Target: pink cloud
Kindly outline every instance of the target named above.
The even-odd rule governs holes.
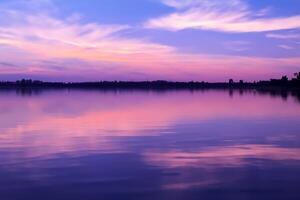
[[[152,19],[145,23],[145,27],[149,28],[164,29],[174,31],[185,29],[200,29],[227,32],[261,32],[281,30],[292,29],[296,29],[300,28],[300,15],[285,17],[278,17],[268,18],[264,17],[266,13],[259,18],[253,16],[252,12],[248,7],[245,1],[241,0],[231,0],[225,3],[215,0],[209,1],[196,0],[188,1],[185,3],[175,0],[164,0],[161,2],[176,8],[186,8],[182,10],[180,9],[177,12],[164,16]]]

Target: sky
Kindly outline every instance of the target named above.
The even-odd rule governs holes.
[[[134,81],[147,80],[196,81],[226,81],[231,78],[238,80],[242,79],[248,81],[275,78],[280,78],[283,74],[292,77],[293,73],[300,71],[300,0],[228,0],[224,1],[216,0],[0,0],[0,80],[14,80],[22,78],[29,78],[50,81],[77,81],[122,80]]]

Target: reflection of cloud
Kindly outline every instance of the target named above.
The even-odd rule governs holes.
[[[214,147],[200,151],[196,152],[191,152],[169,151],[164,152],[156,151],[158,152],[152,151],[146,152],[144,155],[145,162],[151,165],[157,166],[165,168],[179,168],[183,167],[202,168],[232,167],[236,167],[250,163],[246,159],[264,159],[277,161],[294,160],[300,161],[300,149],[296,148],[288,148],[278,147],[270,145],[235,145],[237,146],[219,147]]]
[[[177,124],[189,122],[202,122],[206,120],[241,119],[249,120],[262,119],[278,116],[288,119],[299,118],[300,108],[295,102],[288,98],[285,102],[280,99],[271,99],[267,97],[256,97],[251,94],[240,97],[230,98],[226,92],[196,92],[192,93],[186,92],[153,93],[149,92],[123,93],[80,92],[72,91],[71,92],[45,93],[35,98],[27,97],[19,97],[12,95],[0,96],[0,120],[3,128],[0,136],[6,143],[0,146],[13,149],[17,147],[28,148],[28,154],[51,155],[64,152],[72,152],[93,150],[98,151],[124,151],[125,147],[113,143],[110,137],[129,137],[160,136],[171,127]]]
[[[162,189],[170,190],[182,190],[197,187],[197,188],[215,184],[219,182],[219,181],[213,179],[209,179],[207,180],[197,181],[191,182],[193,181],[189,182],[188,181],[184,182],[170,183],[164,184],[162,185]]]

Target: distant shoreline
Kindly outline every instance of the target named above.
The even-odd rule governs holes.
[[[202,89],[265,89],[296,90],[300,90],[300,79],[296,79],[288,80],[284,78],[282,79],[272,79],[268,81],[248,82],[241,81],[235,82],[231,79],[229,82],[225,83],[193,82],[174,82],[158,80],[159,81],[141,81],[137,82],[131,81],[110,81],[88,82],[46,82],[35,80],[25,79],[18,81],[4,81],[0,82],[0,89],[20,89],[24,88],[31,89],[29,88],[36,89],[50,88],[53,89],[57,88],[64,89],[70,89],[74,88],[83,89],[140,89],[144,90],[151,89],[157,90],[180,89],[189,89],[193,90]]]
[[[298,79],[289,80],[283,79],[278,80],[274,79],[269,81],[249,82],[242,82],[244,81],[235,82],[231,80],[227,83],[190,82],[180,82],[158,81],[129,82],[123,81],[115,81],[111,82],[107,81],[93,82],[83,82],[79,83],[73,82],[68,83],[62,82],[47,82],[27,80],[23,80],[14,82],[0,82],[0,92],[7,92],[16,91],[17,94],[24,96],[29,96],[39,94],[44,91],[55,90],[72,90],[101,91],[105,92],[130,91],[157,92],[180,91],[194,91],[217,90],[224,90],[228,91],[230,96],[233,96],[237,92],[242,95],[246,92],[253,92],[259,94],[267,94],[276,97],[280,97],[285,100],[290,96],[295,97],[300,103],[300,80]]]

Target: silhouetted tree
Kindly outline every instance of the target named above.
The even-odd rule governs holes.
[[[294,74],[296,78],[296,79],[300,80],[300,72],[298,73],[294,73]]]
[[[157,81],[142,81],[138,82],[130,81],[110,81],[88,82],[45,82],[36,80],[26,79],[19,80],[15,82],[0,82],[1,89],[6,87],[13,88],[27,89],[34,88],[85,88],[110,89],[154,89],[158,90],[173,89],[196,89],[215,88],[244,89],[248,89],[268,87],[278,87],[283,86],[287,89],[291,88],[294,89],[300,89],[300,72],[294,74],[296,77],[289,81],[287,76],[284,76],[280,79],[272,79],[268,81],[248,82],[244,82],[242,79],[235,83],[233,79],[229,79],[229,82],[225,83],[221,83],[197,82],[192,81],[190,82],[181,82]]]
[[[24,86],[31,85],[32,85],[33,81],[30,79],[23,79],[20,81],[16,83],[19,83]]]
[[[281,81],[285,83],[289,82],[288,81],[288,77],[286,76],[282,76]]]

